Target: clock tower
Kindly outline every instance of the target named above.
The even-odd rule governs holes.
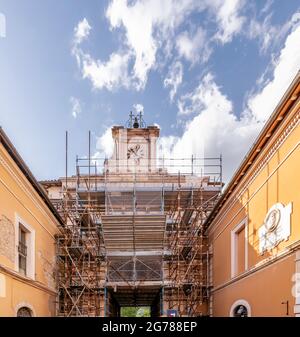
[[[131,111],[130,117],[125,127],[121,126],[114,126],[112,129],[112,135],[114,143],[114,149],[112,157],[106,162],[106,170],[111,173],[139,173],[156,172],[156,156],[157,140],[159,136],[159,128],[156,126],[146,126],[142,118],[142,114],[134,115]]]

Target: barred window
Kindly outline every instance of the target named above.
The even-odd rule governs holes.
[[[22,219],[17,216],[16,219],[16,233],[18,233],[16,240],[16,258],[15,265],[16,269],[20,274],[32,279],[35,279],[35,253],[36,255],[35,246],[35,230],[28,224]]]
[[[34,316],[32,314],[31,308],[30,310],[28,307],[22,307],[18,310],[17,315],[17,317],[30,317]]]
[[[27,249],[26,236],[27,234],[25,230],[20,225],[19,230],[19,246],[18,244],[19,271],[20,273],[26,276],[27,274]]]

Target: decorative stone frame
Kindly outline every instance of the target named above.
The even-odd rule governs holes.
[[[36,317],[36,313],[33,306],[29,303],[24,301],[25,302],[20,302],[17,306],[16,304],[15,311],[15,317],[17,317],[17,314],[20,308],[21,309],[23,307],[27,307],[31,312],[32,313],[32,317]]]
[[[26,238],[27,251],[28,253],[26,263],[26,271],[27,271],[25,276],[34,280],[35,280],[35,230],[21,218],[16,214],[15,215],[15,271],[19,272],[19,255],[18,251],[19,239],[19,231],[20,223],[24,229],[27,233]]]

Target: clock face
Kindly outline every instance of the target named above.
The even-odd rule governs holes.
[[[143,158],[144,154],[143,149],[139,143],[128,148],[127,154],[127,158],[130,159],[134,159],[135,161],[135,163],[139,163],[140,159]]]

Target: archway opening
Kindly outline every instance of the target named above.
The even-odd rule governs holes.
[[[121,317],[151,317],[151,307],[121,307],[120,314]]]
[[[17,317],[32,317],[33,315],[32,310],[29,308],[24,306],[24,307],[19,308],[17,312]]]
[[[108,288],[106,292],[105,305],[105,316],[110,317],[159,317],[161,314],[161,309],[162,305],[161,300],[161,287],[146,287],[141,286],[136,288],[128,287],[117,287],[114,289]]]

